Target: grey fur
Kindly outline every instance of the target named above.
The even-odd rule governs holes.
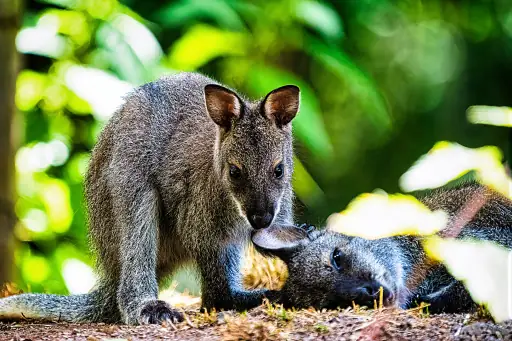
[[[23,312],[26,317],[49,318],[78,322],[123,322],[129,324],[159,323],[164,320],[182,319],[181,314],[166,303],[157,300],[159,283],[186,262],[197,263],[201,278],[203,306],[209,309],[246,309],[260,304],[263,297],[276,294],[265,290],[247,291],[242,287],[240,265],[245,246],[250,240],[251,222],[257,227],[266,227],[271,221],[259,219],[264,216],[279,224],[292,224],[292,193],[291,180],[293,167],[291,121],[299,109],[298,87],[288,86],[274,90],[263,100],[249,101],[211,79],[195,73],[179,73],[141,86],[131,93],[103,130],[93,151],[85,186],[92,248],[96,256],[100,285],[91,294],[77,296],[21,295],[0,300],[0,317],[20,317],[13,312]],[[228,162],[235,163],[242,168],[242,179],[237,182],[230,179]],[[280,159],[284,167],[284,176],[278,180],[274,175],[274,167]]]
[[[374,299],[378,300],[378,289],[381,285],[384,289],[384,304],[406,308],[411,307],[421,302],[430,303],[430,312],[457,312],[470,311],[476,307],[463,284],[452,277],[443,265],[430,262],[421,245],[419,237],[401,236],[372,240],[347,236],[330,231],[280,226],[257,232],[253,235],[254,244],[263,252],[282,258],[288,266],[289,276],[282,291],[281,301],[287,306],[302,307],[332,308],[349,306],[354,302],[372,307]],[[491,241],[508,248],[512,249],[512,201],[475,183],[467,183],[455,188],[437,190],[419,200],[432,209],[442,209],[449,213],[452,221],[467,201],[473,198],[482,190],[486,191],[487,202],[461,231],[457,238],[468,238]],[[335,249],[341,250],[342,270],[337,270],[333,263],[332,255]]]

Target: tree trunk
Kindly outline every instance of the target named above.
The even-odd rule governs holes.
[[[12,233],[15,221],[15,217],[13,208],[14,188],[13,184],[14,180],[13,145],[11,135],[12,123],[15,110],[15,102],[14,104],[16,78],[18,70],[18,58],[15,43],[15,37],[19,27],[20,20],[21,0],[0,0],[0,286],[10,279],[12,264]]]

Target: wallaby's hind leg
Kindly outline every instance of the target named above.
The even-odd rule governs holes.
[[[463,283],[453,278],[444,266],[437,266],[427,277],[418,289],[416,296],[410,299],[409,307],[413,307],[422,302],[429,304],[428,310],[432,313],[454,313],[467,311],[477,307],[466,289]]]
[[[198,260],[198,266],[201,273],[202,281],[202,306],[209,310],[213,308],[220,309],[227,309],[246,310],[257,306],[261,304],[264,297],[268,297],[271,300],[277,298],[279,292],[267,290],[245,290],[242,283],[241,266],[243,251],[238,245],[224,247],[222,251],[220,247],[207,253],[202,254]]]
[[[155,190],[149,186],[141,187],[139,183],[138,188],[122,187],[126,193],[115,196],[115,209],[121,213],[117,215],[116,224],[125,224],[118,229],[122,234],[120,242],[120,261],[121,265],[120,284],[118,290],[118,303],[124,322],[128,324],[136,324],[159,323],[166,320],[175,321],[180,321],[184,318],[181,313],[171,308],[166,302],[158,300],[158,284],[156,274],[156,267],[158,247],[159,199]]]
[[[476,304],[473,302],[471,297],[465,288],[462,282],[453,280],[453,282],[437,291],[430,294],[416,297],[412,300],[419,302],[424,302],[429,304],[428,311],[435,314],[440,313],[456,313],[469,311],[476,308]]]

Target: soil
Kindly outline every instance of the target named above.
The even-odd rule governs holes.
[[[349,309],[343,311],[285,310],[278,306],[267,304],[244,313],[224,312],[207,314],[192,310],[185,311],[186,321],[175,325],[157,325],[137,326],[94,324],[73,324],[58,322],[38,322],[34,321],[0,322],[0,340],[82,340],[86,341],[113,340],[224,340],[228,341],[241,340],[426,340],[512,340],[512,320],[499,324],[494,324],[484,317],[460,314],[428,315],[419,310],[409,311],[385,310],[368,311]]]

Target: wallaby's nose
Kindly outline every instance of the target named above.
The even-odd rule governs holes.
[[[273,219],[273,215],[269,213],[266,213],[262,215],[250,215],[249,217],[249,221],[251,225],[254,229],[261,229],[266,228],[269,226]]]
[[[383,289],[383,300],[385,303],[390,301],[392,297],[392,293],[383,285],[377,281],[371,281],[366,283],[365,283],[359,288],[358,293],[358,300],[360,305],[366,305],[370,307],[374,307],[374,300],[379,301],[379,292],[381,285]]]

